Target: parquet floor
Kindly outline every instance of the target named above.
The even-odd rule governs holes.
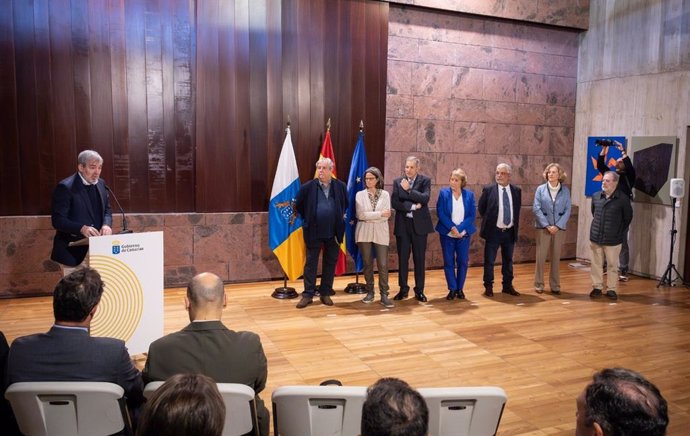
[[[367,305],[360,302],[361,295],[350,295],[338,290],[332,309],[316,302],[302,311],[295,309],[296,300],[275,300],[269,295],[283,282],[269,282],[227,285],[228,305],[223,320],[231,329],[256,331],[260,335],[269,361],[268,386],[261,396],[270,404],[271,392],[278,386],[292,384],[316,384],[325,379],[336,378],[349,385],[368,385],[383,376],[400,377],[415,386],[496,385],[506,389],[508,400],[498,435],[573,435],[575,419],[575,399],[597,369],[610,366],[624,366],[641,372],[657,384],[668,401],[671,421],[669,435],[684,435],[690,425],[690,292],[684,287],[656,287],[656,281],[634,277],[619,287],[620,298],[615,304],[605,299],[594,301],[589,300],[590,283],[588,270],[569,267],[565,260],[561,264],[562,296],[538,295],[532,290],[533,264],[516,265],[515,287],[524,294],[518,298],[497,293],[493,300],[482,296],[481,268],[471,268],[466,286],[467,301],[445,301],[445,281],[441,270],[427,272],[427,305],[411,299],[398,303],[394,309],[386,310],[379,303]],[[47,330],[52,322],[52,309],[49,297],[0,301],[0,327],[10,341],[21,335]],[[188,321],[183,302],[184,289],[168,289],[165,294],[165,333],[181,329]],[[336,278],[336,290],[342,289],[353,277]],[[301,281],[292,284],[301,292]],[[392,274],[391,284],[398,281]]]

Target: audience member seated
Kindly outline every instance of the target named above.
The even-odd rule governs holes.
[[[116,383],[124,389],[128,404],[131,410],[135,410],[144,402],[142,377],[131,360],[124,342],[118,339],[101,337],[91,337],[89,331],[91,322],[95,314],[103,292],[104,285],[98,272],[91,268],[86,267],[75,271],[61,279],[53,291],[53,308],[55,323],[48,332],[21,337],[14,340],[10,348],[7,370],[8,385],[17,382],[54,381],[94,381]]]
[[[631,370],[622,368],[604,369],[595,374],[592,381],[577,398],[576,429],[576,436],[665,436],[668,423],[667,403],[656,386],[639,374]]]
[[[156,390],[144,406],[137,432],[137,436],[152,436],[156,435],[177,436],[193,435],[198,436],[221,436],[224,427],[225,413],[225,406],[216,384],[211,378],[200,374],[178,374],[171,377]]]
[[[427,436],[428,426],[429,415],[426,403],[421,395],[404,381],[394,378],[382,378],[368,388],[365,402],[362,409],[361,436]]]
[[[241,383],[253,388],[256,394],[256,406],[260,436],[269,436],[269,413],[258,394],[265,389],[267,377],[267,360],[258,335],[251,332],[236,332],[228,329],[221,321],[221,316],[226,303],[226,297],[221,279],[212,273],[201,273],[193,278],[187,289],[185,304],[191,323],[182,330],[168,335],[153,342],[150,346],[144,370],[144,382],[165,380],[177,373],[201,373],[213,378],[218,383]]]
[[[0,427],[5,435],[12,436],[20,434],[10,404],[4,397],[6,368],[9,349],[9,345],[2,331],[0,333],[0,415]]]

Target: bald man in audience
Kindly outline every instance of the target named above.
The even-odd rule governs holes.
[[[153,342],[150,346],[144,370],[144,381],[163,381],[178,373],[200,373],[211,377],[218,383],[242,383],[254,389],[260,436],[269,436],[269,413],[258,394],[265,389],[267,377],[267,360],[259,336],[253,332],[233,331],[227,328],[221,321],[222,312],[226,305],[226,296],[221,278],[211,273],[201,273],[193,278],[188,286],[185,301],[185,307],[188,312],[190,324],[180,331],[165,336]]]

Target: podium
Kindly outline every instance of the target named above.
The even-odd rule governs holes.
[[[89,238],[89,265],[98,271],[105,285],[104,292],[91,325],[91,335],[96,336],[117,338],[125,341],[130,355],[139,354],[148,351],[149,344],[163,335],[164,329],[163,313],[164,309],[163,298],[164,283],[163,278],[163,232],[151,232],[107,235]]]

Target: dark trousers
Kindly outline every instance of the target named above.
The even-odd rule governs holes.
[[[410,251],[412,251],[414,266],[415,285],[414,289],[415,293],[421,293],[424,291],[425,279],[425,257],[427,242],[427,234],[420,235],[415,233],[412,219],[404,218],[404,235],[396,235],[396,239],[399,261],[399,282],[400,290],[404,292],[409,292],[408,277]]]
[[[334,294],[333,285],[336,265],[340,251],[340,247],[335,237],[331,238],[321,239],[311,244],[306,244],[307,254],[304,272],[304,290],[303,295],[313,297],[316,289],[316,279],[319,255],[323,246],[322,273],[319,289],[320,296],[329,296]]]
[[[444,271],[449,291],[463,290],[464,285],[468,269],[470,241],[471,237],[467,236],[462,238],[452,238],[445,235],[440,235],[440,239],[444,262]]]
[[[502,260],[502,285],[504,289],[511,288],[513,279],[513,257],[514,243],[513,236],[514,228],[504,232],[497,229],[494,235],[485,241],[484,256],[484,267],[483,282],[485,287],[493,286],[494,278],[494,266],[497,253],[499,247],[501,248]]]

